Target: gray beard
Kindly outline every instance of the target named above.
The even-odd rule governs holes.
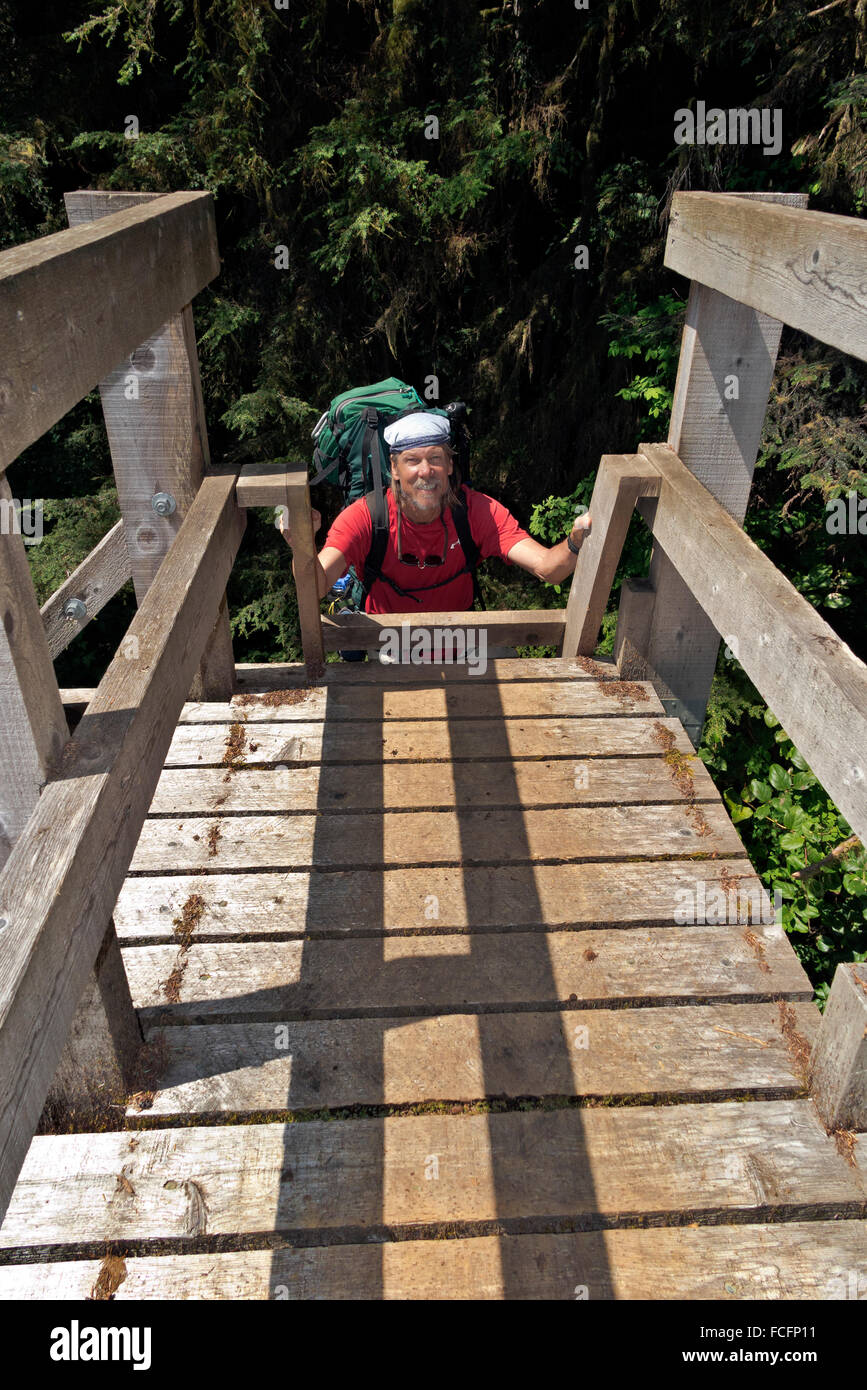
[[[430,516],[423,514],[421,509],[417,508],[414,502],[404,494],[403,490],[398,483],[397,488],[397,500],[400,510],[412,520],[422,524],[428,520],[436,520],[442,514],[445,498],[443,494],[440,495],[440,503],[438,511],[431,509]]]

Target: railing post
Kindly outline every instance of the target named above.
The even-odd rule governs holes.
[[[191,305],[186,305],[99,384],[137,602],[141,603],[193,500],[210,461]],[[235,669],[225,595],[190,692],[191,699],[228,700],[235,691]],[[162,195],[88,190],[65,194],[69,225],[74,227],[148,201]]]
[[[602,621],[637,498],[657,498],[661,480],[656,469],[641,455],[604,455],[600,461],[590,505],[590,512],[594,519],[593,529],[584,541],[571,581],[561,654],[566,659],[578,655],[592,656],[597,644]]]
[[[324,666],[325,657],[320,604],[316,574],[317,555],[312,520],[308,470],[305,463],[287,465],[285,482],[289,525],[291,532],[294,557],[294,567],[303,655],[309,677],[314,680]]]
[[[0,756],[5,774],[0,782],[0,869],[4,865],[39,799],[40,791],[58,767],[69,732],[21,535],[0,524],[0,675]],[[120,957],[113,922],[109,919],[104,942],[86,990],[79,1004],[47,1103],[54,1120],[60,1124],[75,1111],[122,1101],[135,1072],[141,1033]],[[0,515],[10,517],[11,493],[6,477],[0,477]]]
[[[681,349],[668,443],[738,523],[744,522],[783,324],[696,282],[691,282]],[[653,545],[649,578],[655,595],[650,619],[642,607],[643,632],[629,626],[635,607],[621,614],[624,625],[617,642],[644,655],[647,673],[669,714],[679,718],[695,747],[699,742],[721,638],[657,543]],[[806,207],[806,194],[742,194],[749,198]]]
[[[867,1131],[867,963],[852,963],[838,965],[810,1061],[810,1089],[822,1119],[828,1129]]]

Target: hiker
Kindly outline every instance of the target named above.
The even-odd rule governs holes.
[[[453,517],[452,504],[461,502],[455,459],[450,444],[450,423],[444,416],[415,411],[385,427],[384,438],[390,450],[391,487],[387,492],[389,537],[380,572],[365,600],[366,613],[400,613],[471,610],[474,592],[472,567],[467,564]],[[499,501],[471,488],[464,488],[469,528],[481,559],[497,555],[508,564],[517,564],[546,583],[559,584],[573,572],[583,539],[592,526],[589,514],[576,519],[569,536],[551,548],[536,542]],[[337,514],[318,557],[317,574],[321,598],[352,565],[361,574],[373,535],[371,512],[362,497]],[[280,520],[280,531],[291,546],[291,535],[283,513]],[[321,525],[321,514],[313,508],[314,534]]]

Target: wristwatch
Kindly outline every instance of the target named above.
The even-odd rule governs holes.
[[[566,537],[569,550],[576,556],[580,554],[581,546],[575,546],[572,541],[571,533]],[[583,546],[583,539],[582,544]]]

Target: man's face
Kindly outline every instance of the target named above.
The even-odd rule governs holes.
[[[453,471],[453,462],[440,445],[417,447],[405,450],[392,460],[392,474],[399,484],[404,497],[418,510],[437,515],[441,509],[443,499],[448,489],[448,480]]]

